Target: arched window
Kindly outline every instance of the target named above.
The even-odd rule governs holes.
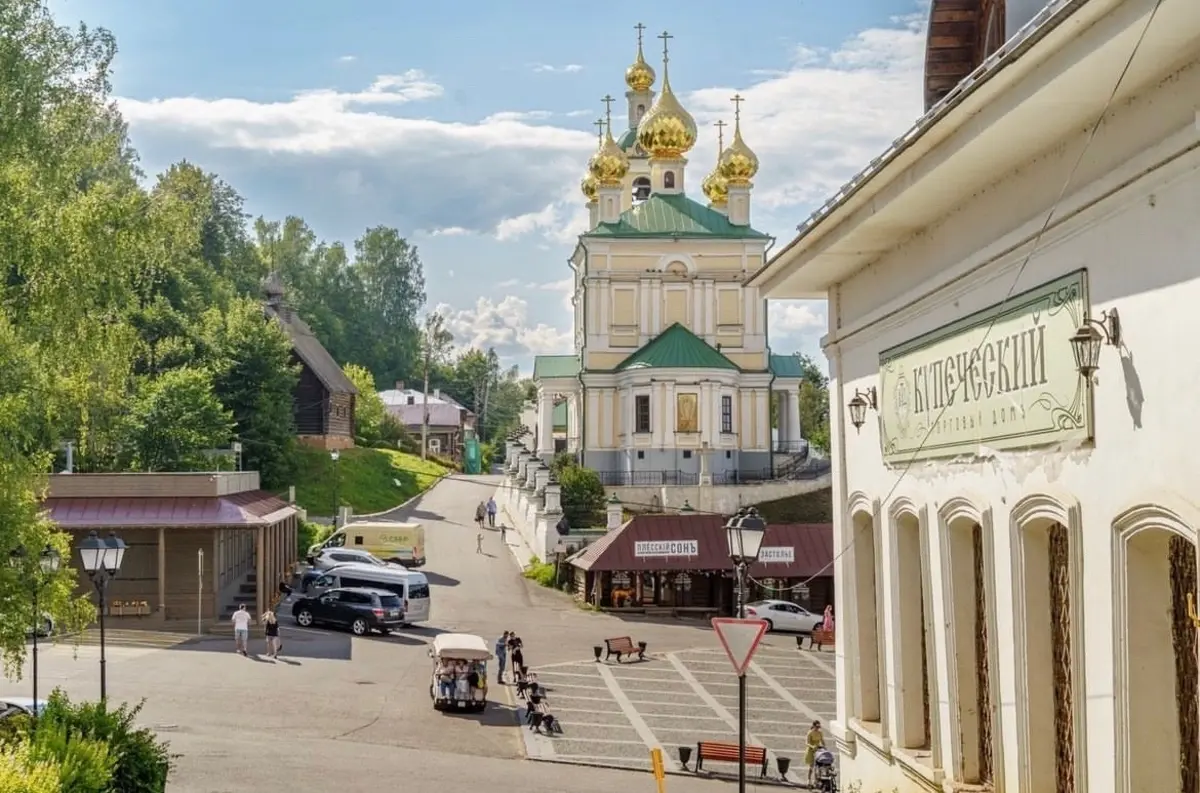
[[[645,200],[651,195],[651,183],[649,178],[644,176],[639,176],[633,180],[633,198],[635,202],[640,202]]]
[[[644,104],[639,104],[636,106],[635,117],[635,123],[640,122],[641,118],[644,116],[646,109]]]
[[[663,176],[663,184],[665,189],[675,189],[675,175],[673,171],[666,171]]]

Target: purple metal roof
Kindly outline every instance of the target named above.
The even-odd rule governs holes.
[[[607,534],[588,546],[570,562],[575,566],[589,571],[611,571],[732,570],[723,515],[640,515],[630,520],[622,527]],[[797,578],[831,574],[834,555],[832,524],[770,524],[763,542],[763,549],[772,549],[769,560],[760,561],[751,567],[750,574],[758,577]]]
[[[254,526],[272,524],[295,513],[295,508],[282,499],[263,491],[250,491],[217,498],[180,497],[124,498],[120,497],[84,498],[48,498],[44,504],[51,520],[64,528],[99,529],[130,527],[187,527]]]

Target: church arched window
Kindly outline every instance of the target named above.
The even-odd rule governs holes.
[[[635,123],[640,121],[643,116],[644,116],[646,109],[644,104],[639,104],[636,106],[635,117]]]
[[[633,180],[632,186],[633,188],[633,198],[635,202],[640,202],[646,200],[651,195],[651,183],[649,178],[644,176],[639,176]]]
[[[666,171],[663,176],[663,184],[665,189],[675,189],[675,175],[673,171]]]

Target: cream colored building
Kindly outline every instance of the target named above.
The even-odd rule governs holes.
[[[750,281],[769,298],[828,298],[835,517],[838,687],[835,736],[844,791],[989,789],[1030,793],[1168,793],[1200,790],[1196,634],[1187,605],[1196,592],[1200,427],[1194,414],[1200,364],[1191,349],[1200,329],[1200,4],[1194,0],[1057,0],[1048,4],[993,3],[989,24],[978,2],[933,0],[934,26],[953,18],[959,30],[987,31],[994,51],[888,151],[802,226],[800,234]]]
[[[736,97],[732,140],[701,184],[706,204],[691,198],[685,190],[689,177],[686,155],[697,141],[697,125],[670,88],[665,33],[661,92],[652,90],[657,76],[643,57],[640,25],[637,56],[626,72],[629,129],[614,137],[610,117],[581,186],[590,211],[589,230],[581,236],[573,255],[575,354],[537,357],[534,373],[539,395],[537,454],[547,458],[555,452],[554,433],[561,420],[567,449],[581,453],[584,464],[604,473],[607,484],[694,484],[707,472],[717,483],[771,478],[780,452],[793,460],[803,448],[798,406],[799,362],[791,356],[772,355],[768,344],[765,300],[743,281],[763,264],[772,239],[751,226],[751,201],[758,160],[742,138]],[[779,402],[778,435],[772,433],[772,391]]]

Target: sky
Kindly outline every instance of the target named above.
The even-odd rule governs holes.
[[[921,112],[921,75],[928,0],[756,0],[752,3],[661,0],[650,10],[644,3],[450,0],[438,3],[367,0],[343,4],[309,1],[50,0],[59,21],[107,27],[119,41],[113,88],[149,179],[184,158],[228,181],[245,199],[248,212],[273,219],[301,215],[322,239],[350,243],[373,225],[393,226],[418,247],[425,269],[429,306],[445,314],[458,346],[494,347],[506,363],[530,371],[533,355],[572,352],[568,259],[588,216],[578,185],[596,143],[593,121],[604,114],[603,95],[614,95],[614,134],[626,127],[623,73],[636,54],[636,23],[647,25],[646,58],[661,76],[661,31],[669,30],[671,85],[700,128],[688,182],[694,193],[716,158],[715,120],[732,121],[731,96],[741,93],[743,137],[761,158],[752,198],[752,226],[776,237],[777,250],[793,238],[796,226],[914,122]],[[771,301],[769,339],[774,353],[806,352],[823,363],[818,342],[827,325],[823,301]]]

